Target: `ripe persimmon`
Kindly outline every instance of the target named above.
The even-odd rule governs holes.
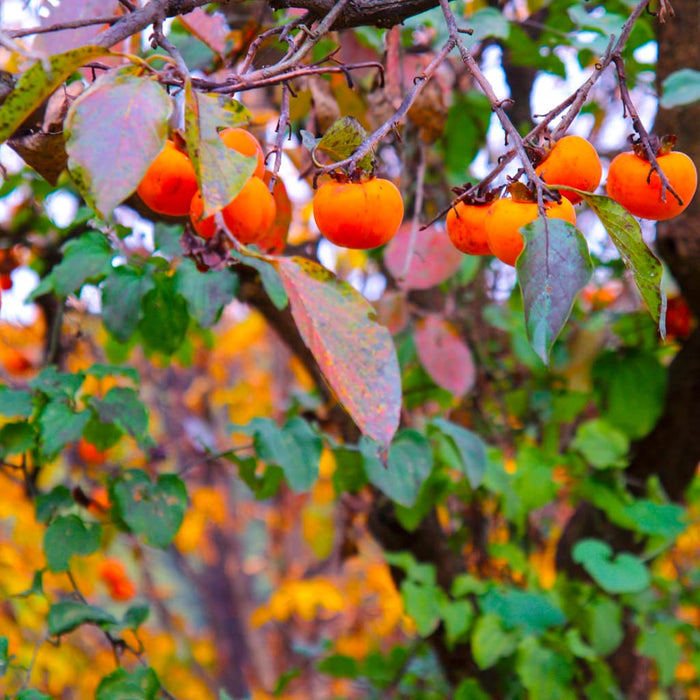
[[[253,176],[246,183],[235,198],[221,210],[224,223],[237,240],[245,245],[256,243],[267,234],[275,219],[276,209],[274,198],[265,184],[260,178]],[[216,230],[214,215],[201,219],[203,211],[203,203],[201,193],[197,192],[192,198],[190,208],[190,218],[195,229],[203,238],[211,238]]]
[[[228,147],[246,156],[257,156],[257,163],[254,175],[262,179],[265,172],[265,159],[263,150],[261,144],[251,133],[244,129],[239,127],[229,127],[219,132],[219,136]]]
[[[101,564],[99,568],[99,578],[106,584],[113,599],[119,601],[126,601],[134,597],[136,591],[133,583],[128,577],[122,564],[118,560],[110,559],[106,559]]]
[[[177,148],[173,142],[168,139],[163,149],[149,167],[137,189],[138,195],[149,208],[157,213],[174,216],[183,216],[188,213],[191,200],[197,189],[197,182],[194,168],[188,156]]]
[[[396,234],[403,219],[404,207],[400,192],[393,183],[385,179],[372,178],[366,181],[356,183],[331,181],[325,183],[316,191],[313,201],[314,218],[321,233],[331,242],[339,246],[356,249],[371,249],[385,244]]]
[[[564,185],[591,192],[597,188],[600,183],[602,175],[602,165],[595,149],[590,142],[580,136],[570,135],[559,139],[550,150],[546,157],[535,169],[536,173],[549,185]],[[561,189],[561,194],[574,204],[581,201],[582,197],[576,193]]]
[[[660,168],[667,176],[672,187],[684,201],[681,205],[674,195],[667,191],[665,195],[665,201],[662,200],[662,185],[658,174],[647,160],[633,151],[629,151],[617,155],[610,164],[606,186],[607,194],[635,216],[652,220],[665,220],[677,216],[688,206],[694,195],[697,187],[697,170],[692,160],[684,153],[676,151],[660,154],[656,158]]]
[[[89,442],[82,436],[78,443],[77,451],[78,455],[83,462],[89,465],[102,465],[106,460],[106,454],[97,448],[94,444]]]
[[[9,274],[0,274],[0,290],[5,291],[12,289],[13,285],[13,280]]]
[[[456,248],[462,252],[473,255],[491,255],[491,250],[488,243],[485,226],[487,214],[490,204],[467,204],[459,201],[448,213],[446,219],[446,226],[449,237]]]
[[[509,198],[502,198],[495,201],[488,209],[485,225],[488,243],[492,253],[500,260],[513,267],[524,246],[524,241],[519,229],[538,218],[538,208],[536,203],[516,200]],[[573,224],[576,224],[576,215],[572,204],[568,199],[562,198],[561,202],[545,202],[546,217],[566,220]]]

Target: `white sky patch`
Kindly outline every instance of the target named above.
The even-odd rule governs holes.
[[[31,325],[36,319],[39,313],[37,308],[34,304],[26,303],[27,296],[38,286],[39,278],[36,272],[26,267],[17,267],[11,274],[13,285],[11,290],[2,291],[2,305],[0,309],[0,319],[19,325]]]

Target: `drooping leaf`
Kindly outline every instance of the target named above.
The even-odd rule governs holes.
[[[492,110],[491,105],[485,95],[476,90],[468,90],[463,94],[453,93],[455,102],[449,107],[447,123],[442,140],[445,167],[453,179],[461,183],[468,175],[468,169],[470,164],[476,156],[486,137],[491,118]],[[500,11],[496,11],[499,16],[503,16]]]
[[[65,600],[52,605],[48,613],[48,630],[51,635],[56,636],[72,631],[82,624],[93,624],[116,623],[116,619],[106,611],[98,607],[71,600]]]
[[[120,516],[134,533],[144,536],[145,541],[155,547],[164,548],[170,543],[177,533],[182,522],[187,504],[187,491],[182,481],[175,474],[160,474],[154,484],[145,472],[138,469],[130,469],[121,474],[112,486],[114,501]]]
[[[683,68],[672,73],[665,78],[662,84],[663,90],[660,101],[661,106],[665,109],[691,104],[700,100],[700,71],[690,68]]]
[[[360,448],[363,459],[363,465],[369,481],[393,500],[403,506],[410,507],[416,503],[421,487],[432,471],[433,459],[429,443],[421,434],[413,430],[406,430],[397,434],[389,449],[386,467],[378,457],[378,444],[363,437],[360,443]]]
[[[25,421],[20,422],[13,422],[7,423],[0,428],[0,456],[8,456],[22,453],[35,447],[36,436],[31,424]]]
[[[271,464],[281,467],[290,486],[296,493],[310,490],[318,477],[322,445],[321,438],[312,429],[306,421],[299,417],[293,417],[281,429],[270,419],[256,418],[242,429],[248,434],[253,435],[256,452],[261,459]]]
[[[416,348],[421,364],[438,386],[459,397],[463,396],[471,390],[476,379],[476,371],[471,351],[452,324],[432,314],[416,321],[414,337]]]
[[[111,270],[101,286],[102,296],[102,319],[107,330],[111,333],[121,342],[125,342],[134,334],[142,317],[142,299],[154,286],[153,278],[143,270],[129,265],[122,265]]]
[[[384,262],[401,289],[429,289],[448,279],[458,271],[464,255],[454,247],[444,229],[434,226],[416,232],[415,240],[408,266],[406,262],[410,247],[411,225],[405,223],[387,245],[384,251]]]
[[[487,461],[486,446],[479,436],[468,429],[442,418],[435,418],[431,422],[451,443],[456,461],[454,465],[450,459],[450,466],[458,469],[466,476],[472,488],[476,489],[480,485],[486,470]]]
[[[229,253],[230,257],[239,260],[244,264],[253,268],[258,271],[264,290],[276,308],[281,310],[286,307],[289,302],[288,297],[281,279],[276,268],[272,263],[260,258],[248,255],[241,251],[235,251],[231,250]]]
[[[226,22],[226,18],[223,13],[219,12],[208,13],[202,8],[196,8],[191,12],[181,15],[178,19],[191,33],[215,52],[222,55],[226,52],[226,43],[230,30]]]
[[[97,523],[87,524],[76,515],[72,514],[65,516],[60,516],[51,523],[44,534],[43,547],[49,568],[56,573],[68,570],[71,556],[76,555],[89,555],[96,551],[100,545],[102,527]]]
[[[95,693],[95,700],[156,700],[160,687],[160,683],[154,669],[147,668],[138,668],[133,671],[128,671],[123,668],[119,668],[103,678],[100,682]]]
[[[592,268],[589,251],[584,236],[572,225],[564,220],[540,218],[522,228],[522,232],[526,242],[525,248],[516,263],[517,275],[523,298],[527,333],[532,347],[544,363],[548,364],[551,348],[569,317],[576,296],[591,278]]]
[[[605,542],[595,539],[585,539],[576,543],[572,552],[573,560],[581,565],[603,590],[610,594],[631,593],[637,593],[643,591],[649,587],[651,579],[649,570],[637,556],[624,552],[620,553],[614,556],[611,547]]]
[[[577,190],[583,197],[589,207],[595,211],[621,256],[623,263],[632,274],[636,285],[654,321],[658,325],[661,338],[665,338],[666,297],[662,285],[663,266],[644,241],[639,223],[625,208],[607,196],[590,194]]]
[[[187,81],[185,88],[185,112],[187,151],[197,174],[204,205],[204,215],[208,216],[220,210],[235,198],[255,170],[258,156],[245,156],[226,146],[220,137],[217,128],[221,126],[233,126],[246,122],[245,110],[231,111],[232,101],[228,98],[195,92],[192,88],[191,82]]]
[[[622,623],[622,608],[617,602],[608,597],[604,597],[592,601],[586,606],[583,626],[587,637],[595,652],[602,656],[607,656],[618,648],[624,637],[624,629]]]
[[[191,260],[187,259],[181,262],[177,269],[175,276],[175,287],[178,293],[187,300],[189,311],[203,328],[209,328],[218,320],[225,305],[231,302],[238,287],[236,275],[228,269],[203,273],[198,271],[195,264]]]
[[[394,347],[389,331],[375,321],[372,306],[348,284],[339,280],[317,263],[301,258],[276,258],[275,263],[290,301],[292,313],[303,340],[313,354],[336,397],[364,434],[388,446],[398,426],[401,403],[401,385],[400,372]]]
[[[49,72],[45,71],[44,62],[37,62],[23,74],[15,88],[10,94],[0,108],[0,143],[6,141],[39,106],[70,76],[80,67],[95,59],[109,54],[109,50],[95,46],[84,46],[79,48],[47,58]]]
[[[105,72],[72,104],[66,119],[68,167],[81,192],[103,218],[109,219],[114,209],[135,190],[150,165],[164,146],[169,127],[168,121],[172,108],[172,100],[161,85],[151,78],[134,75],[130,68]],[[138,138],[134,137],[134,126],[138,124]]]

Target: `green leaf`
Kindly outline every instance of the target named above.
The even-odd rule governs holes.
[[[232,102],[228,97],[198,93],[193,90],[189,79],[185,85],[185,115],[187,150],[198,176],[198,181],[204,204],[204,215],[208,216],[220,210],[234,199],[254,172],[257,164],[257,156],[245,156],[226,146],[218,134],[217,126],[231,125],[233,114],[224,109],[225,102]],[[246,120],[242,112],[235,122],[239,124]]]
[[[118,509],[118,514],[134,533],[143,535],[146,542],[155,547],[164,548],[173,540],[181,525],[187,504],[187,491],[182,481],[175,474],[161,474],[154,484],[146,473],[136,468],[124,472],[112,485],[113,499]]]
[[[133,66],[104,72],[73,102],[66,117],[65,126],[67,134],[66,149],[69,157],[68,168],[85,198],[105,220],[109,219],[114,209],[135,190],[150,165],[163,148],[168,134],[172,100],[163,87],[149,74],[142,76],[133,75]],[[139,139],[134,138],[134,125],[138,125]]]
[[[155,288],[150,289],[142,298],[142,318],[138,326],[145,344],[150,350],[157,351],[170,355],[180,348],[184,340],[189,322],[189,315],[186,300],[176,290],[173,278],[165,275],[159,275],[154,278]]]
[[[632,274],[636,285],[653,319],[658,326],[661,338],[665,338],[666,297],[662,285],[663,268],[661,263],[644,242],[638,221],[622,206],[610,198],[602,195],[593,195],[576,190],[581,194],[588,205],[598,216],[620,254],[623,262]]]
[[[565,623],[566,619],[563,613],[542,595],[515,590],[503,590],[493,589],[480,599],[480,605],[483,612],[497,615],[502,621],[505,629],[521,628],[528,634],[535,634],[543,632],[550,627],[559,627]]]
[[[116,365],[112,365],[100,363],[95,363],[86,370],[86,373],[98,379],[103,379],[107,377],[123,377],[128,379],[135,384],[139,382],[139,374],[138,370],[132,367],[125,367]]]
[[[112,268],[101,286],[102,298],[102,316],[105,327],[119,342],[126,342],[134,333],[143,317],[142,302],[144,296],[155,287],[152,276],[141,269],[126,265],[122,265],[116,268]]]
[[[683,533],[687,527],[686,511],[682,506],[673,504],[660,504],[647,500],[638,500],[624,507],[624,515],[634,521],[636,530],[644,534],[660,536],[672,539]]]
[[[673,626],[661,623],[657,623],[651,627],[644,627],[639,637],[637,647],[640,653],[653,659],[657,666],[659,677],[659,684],[663,687],[669,687],[674,681],[675,671],[682,658],[682,650],[677,640],[677,629]]]
[[[268,466],[265,470],[262,475],[258,475],[258,463],[257,459],[252,457],[246,458],[240,458],[235,453],[231,453],[228,457],[232,461],[238,465],[239,475],[242,480],[251,490],[257,500],[264,500],[272,497],[276,495],[284,479],[284,472],[280,467],[274,466]]]
[[[496,664],[499,659],[509,656],[514,652],[517,646],[517,638],[514,633],[505,631],[498,616],[491,614],[486,614],[479,617],[473,629],[471,639],[473,657],[476,664],[482,670],[490,668]]]
[[[653,352],[637,348],[626,348],[615,352],[611,351],[601,354],[595,361],[591,370],[591,378],[595,391],[597,402],[602,414],[610,424],[625,432],[630,439],[638,439],[649,433],[663,413],[667,378],[667,371]]]
[[[479,10],[468,18],[468,26],[474,32],[466,38],[468,45],[480,42],[489,37],[506,40],[510,32],[510,23],[503,13],[499,9],[489,7]]]
[[[412,618],[416,625],[416,629],[421,636],[426,637],[433,633],[440,622],[442,609],[442,605],[446,599],[442,590],[434,586],[424,586],[406,579],[400,586],[406,614]]]
[[[95,700],[155,700],[160,688],[160,683],[156,674],[151,668],[139,668],[130,672],[123,668],[119,668],[101,680],[96,690]]]
[[[14,390],[4,386],[0,386],[0,415],[6,418],[29,418],[33,412],[33,398],[30,392],[22,390]]]
[[[9,655],[9,641],[7,637],[0,637],[0,678],[4,677],[7,671],[11,658]]]
[[[254,269],[259,273],[261,282],[266,293],[276,308],[280,310],[285,308],[289,302],[288,297],[281,279],[274,265],[258,258],[244,254],[244,252],[229,250],[229,256]]]
[[[109,50],[95,46],[85,46],[64,53],[52,56],[42,62],[37,62],[23,74],[14,90],[10,94],[0,108],[0,143],[5,142],[40,105],[74,73],[76,69],[95,59],[109,54]],[[44,69],[47,62],[49,70]]]
[[[150,609],[148,605],[130,606],[124,615],[121,624],[121,628],[128,629],[137,630],[141,625],[145,623],[148,618],[150,613]]]
[[[44,393],[50,398],[54,399],[67,398],[73,398],[84,381],[84,375],[82,372],[70,373],[65,373],[59,372],[55,366],[49,365],[42,370],[39,375],[29,382],[29,386],[32,390]]]
[[[611,547],[603,541],[594,539],[585,539],[578,542],[574,547],[572,553],[573,560],[581,565],[603,590],[611,594],[636,593],[646,590],[649,586],[651,580],[648,568],[635,556],[628,553],[621,553],[614,557]]]
[[[457,575],[454,579],[451,590],[452,596],[456,598],[464,597],[470,594],[474,593],[480,596],[486,592],[486,585],[484,581],[470,574],[463,573]]]
[[[0,430],[0,455],[5,456],[20,454],[35,447],[36,437],[32,425],[26,422],[6,423]]]
[[[309,490],[317,480],[322,447],[322,440],[312,429],[306,421],[299,417],[293,417],[281,429],[270,419],[255,418],[243,430],[248,434],[253,435],[256,452],[263,461],[281,467],[288,483],[294,492],[303,492]]]
[[[40,494],[36,497],[35,506],[36,512],[35,517],[38,523],[47,523],[54,518],[57,512],[73,507],[75,503],[69,488],[62,484],[59,484],[46,494]]]
[[[367,137],[367,132],[357,119],[351,116],[345,116],[334,122],[327,130],[315,146],[315,151],[322,151],[333,162],[338,162],[350,157]],[[369,172],[373,169],[374,155],[374,150],[372,150],[357,163],[362,170]]]
[[[589,463],[596,469],[620,468],[626,466],[626,459],[630,445],[627,436],[605,420],[600,418],[587,421],[579,426],[570,447],[580,452]]]
[[[65,516],[60,516],[51,523],[44,534],[43,547],[49,568],[56,573],[69,570],[70,558],[74,555],[88,555],[94,553],[100,547],[102,528],[98,523],[87,524],[76,515],[72,514]]]
[[[114,253],[105,235],[95,231],[90,231],[85,233],[78,238],[70,240],[63,248],[63,258],[59,264],[54,267],[51,276],[53,283],[53,288],[59,296],[66,296],[80,289],[85,282],[98,282],[111,268],[111,263]]]
[[[470,628],[475,616],[474,609],[471,601],[465,600],[458,601],[450,601],[443,604],[441,610],[441,615],[444,621],[446,637],[449,644],[454,644],[460,641]]]
[[[376,321],[376,315],[371,305],[349,284],[336,278],[327,270],[313,261],[297,257],[274,259],[290,301],[292,314],[303,340],[314,356],[324,376],[342,406],[349,414],[363,434],[378,441],[384,446],[388,446],[398,426],[401,406],[401,383],[400,370],[390,332]]]
[[[35,689],[23,689],[16,695],[16,700],[51,700],[50,696],[47,695]],[[2,675],[0,672],[0,676]]]
[[[93,398],[91,404],[96,411],[100,421],[107,424],[113,423],[126,433],[138,439],[145,436],[148,426],[148,413],[146,408],[139,398],[138,394],[134,389],[127,387],[112,387],[102,399]]]
[[[473,679],[466,679],[460,683],[455,692],[453,700],[490,700],[491,697],[482,689],[477,680]]]
[[[39,418],[39,423],[41,430],[41,443],[43,453],[48,456],[54,455],[67,444],[79,440],[90,417],[90,412],[86,410],[81,411],[77,413],[67,405],[58,401],[53,401],[45,407]]]
[[[660,100],[660,105],[665,109],[669,109],[680,106],[691,104],[700,100],[700,71],[689,68],[683,68],[672,73],[665,78],[662,84],[662,94]]]
[[[113,624],[117,621],[111,614],[100,608],[75,601],[65,600],[52,605],[48,614],[48,631],[54,637],[71,631],[83,624]]]
[[[405,430],[397,434],[388,451],[388,461],[386,467],[378,457],[379,445],[366,438],[361,439],[360,446],[365,472],[372,483],[390,498],[403,506],[410,507],[416,503],[421,487],[432,471],[433,459],[429,443],[419,432],[411,430]]]
[[[211,270],[205,273],[199,272],[192,260],[186,259],[181,262],[177,269],[175,276],[175,287],[178,293],[187,300],[189,311],[203,328],[209,328],[218,320],[225,305],[231,302],[238,290],[238,277],[229,269],[217,271]]]
[[[524,687],[529,691],[529,696],[533,698],[545,698],[553,700],[576,700],[578,696],[571,685],[574,673],[574,669],[571,662],[564,656],[542,646],[538,640],[533,637],[527,637],[519,644],[516,663],[516,669]]]
[[[540,217],[533,222],[523,227],[522,232],[526,245],[516,262],[517,275],[523,298],[527,334],[532,347],[545,364],[549,364],[549,356],[553,345],[569,317],[577,295],[590,280],[593,270],[587,244],[583,235],[574,225],[561,220]]]
[[[359,669],[357,661],[353,658],[342,654],[335,654],[325,658],[318,664],[317,668],[321,672],[336,678],[356,678],[359,673]]]
[[[602,656],[607,656],[619,647],[624,637],[624,631],[622,623],[622,610],[620,605],[608,598],[602,598],[588,602],[585,609],[584,628],[586,636],[596,653]]]
[[[469,90],[463,94],[454,93],[455,100],[449,110],[444,134],[442,140],[445,166],[449,173],[464,180],[467,175],[469,165],[476,156],[486,136],[492,113],[491,105],[486,96],[475,90]],[[494,11],[500,16],[500,12]]]
[[[463,473],[467,478],[472,488],[476,489],[480,486],[485,472],[487,459],[486,452],[486,446],[479,436],[469,430],[446,419],[440,418],[435,418],[431,422],[450,443],[457,458],[456,464],[451,461],[450,465]]]

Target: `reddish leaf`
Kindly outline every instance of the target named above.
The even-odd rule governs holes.
[[[387,246],[384,253],[384,260],[389,271],[402,289],[428,289],[446,280],[457,271],[464,256],[451,243],[444,229],[433,226],[423,231],[417,231],[413,252],[407,272],[403,278],[410,241],[411,223],[403,225]]]
[[[230,30],[227,25],[223,14],[216,12],[210,14],[206,12],[201,8],[195,8],[193,11],[179,17],[179,21],[196,37],[204,43],[217,54],[224,54],[226,49],[226,37]]]
[[[392,335],[395,335],[405,328],[409,321],[410,314],[409,307],[406,296],[400,292],[395,291],[383,294],[381,298],[374,303],[375,308],[377,312],[379,322],[388,328]]]
[[[111,16],[115,14],[120,6],[119,0],[81,0],[77,2],[73,0],[64,0],[57,6],[53,5],[48,2],[43,3],[43,9],[49,12],[40,15],[39,26],[44,27],[75,21],[92,19]],[[108,25],[92,25],[88,26],[38,35],[32,48],[36,51],[49,56],[93,43],[98,35]]]
[[[456,396],[463,396],[473,387],[475,379],[475,368],[471,353],[468,347],[451,324],[444,320],[435,316],[429,316],[417,322],[414,339],[420,362],[437,385],[449,391]]]
[[[104,74],[72,104],[66,119],[67,142],[66,146],[69,157],[69,170],[84,196],[104,218],[108,218],[116,206],[134,191],[151,163],[163,147],[168,131],[168,121],[172,108],[171,99],[160,85],[152,79],[134,76],[128,69],[111,71]]]
[[[395,350],[389,331],[375,321],[374,311],[368,302],[348,284],[336,278],[327,270],[313,261],[297,257],[276,259],[275,263],[290,301],[292,313],[304,341],[312,352],[336,397],[364,434],[388,446],[398,426],[401,406],[401,377]]]

